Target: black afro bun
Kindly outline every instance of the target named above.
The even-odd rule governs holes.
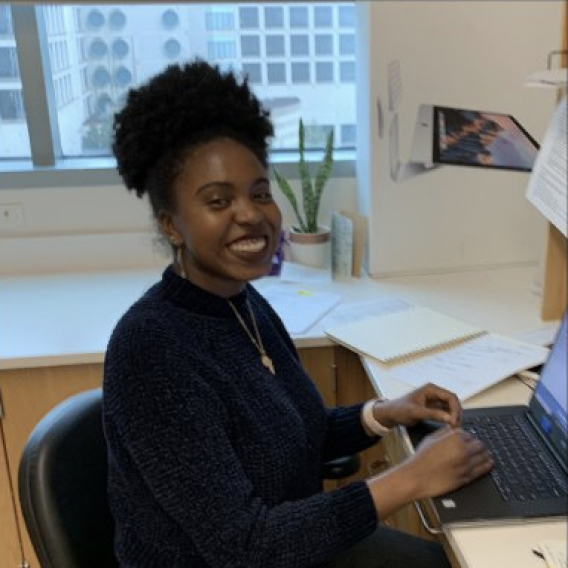
[[[134,190],[139,197],[149,193],[155,212],[159,204],[168,204],[170,191],[181,161],[188,149],[219,137],[227,136],[235,139],[250,149],[266,167],[267,163],[268,140],[274,133],[268,112],[252,92],[245,77],[240,81],[234,73],[221,71],[218,67],[196,58],[193,62],[182,65],[172,65],[140,87],[129,92],[125,107],[115,115],[113,151],[116,158],[118,171],[129,190]]]

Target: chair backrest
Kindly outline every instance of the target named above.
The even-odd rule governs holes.
[[[31,540],[42,568],[119,568],[113,550],[113,522],[107,502],[107,457],[101,417],[102,395],[100,388],[72,396],[51,410],[36,426],[25,445],[19,466],[19,494],[22,511]]]

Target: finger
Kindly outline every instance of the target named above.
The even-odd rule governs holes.
[[[467,468],[465,472],[465,482],[470,482],[490,472],[494,465],[494,462],[490,455],[486,454],[481,455],[477,456],[468,463]]]
[[[448,390],[433,384],[428,384],[426,390],[426,404],[428,407],[445,411],[446,421],[456,426],[461,422],[461,417],[462,409],[461,404],[456,394]]]

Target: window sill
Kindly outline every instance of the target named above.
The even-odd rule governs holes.
[[[95,158],[69,159],[59,161],[55,166],[43,167],[33,166],[30,160],[0,161],[0,189],[53,188],[95,186],[110,186],[121,185],[121,180],[116,171],[114,159],[106,157]],[[356,154],[355,150],[337,150],[335,153],[333,178],[355,178],[355,166]],[[269,157],[271,165],[276,165],[284,176],[290,179],[298,179],[297,163],[299,158],[298,152],[279,152]],[[316,162],[321,158],[321,153],[315,152],[307,152],[307,162]]]

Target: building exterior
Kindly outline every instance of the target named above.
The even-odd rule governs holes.
[[[247,75],[254,89],[270,110],[276,127],[273,149],[297,148],[298,120],[303,117],[306,127],[308,146],[322,147],[328,130],[334,128],[337,147],[355,145],[355,8],[353,3],[270,3],[265,4],[190,4],[45,6],[40,10],[39,27],[45,29],[45,42],[48,47],[52,92],[48,94],[56,109],[62,155],[66,157],[109,155],[112,115],[122,105],[129,88],[144,81],[168,65],[199,56]],[[0,7],[0,158],[26,157],[30,154],[15,38],[9,6]]]

